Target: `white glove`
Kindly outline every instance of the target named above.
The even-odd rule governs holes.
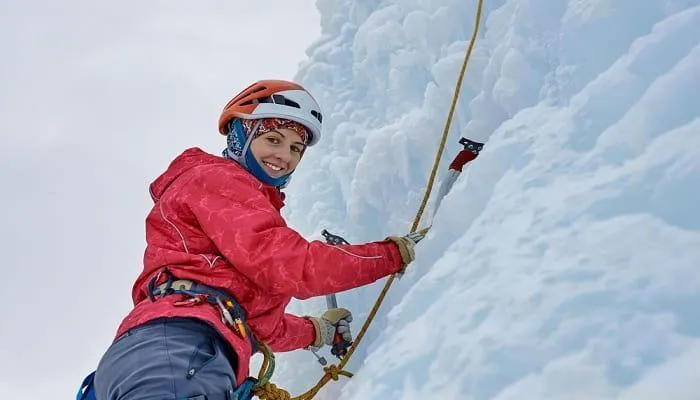
[[[340,334],[343,340],[349,343],[353,340],[349,324],[352,320],[352,315],[349,310],[342,308],[332,308],[323,313],[322,317],[306,317],[313,323],[316,333],[316,337],[314,342],[310,347],[318,349],[324,345],[333,346],[336,334]]]

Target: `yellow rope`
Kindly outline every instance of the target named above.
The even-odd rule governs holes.
[[[331,365],[324,368],[324,375],[315,386],[299,396],[292,398],[288,392],[269,383],[255,389],[253,393],[262,400],[310,400],[318,393],[323,386],[331,380],[338,380],[340,375],[352,378],[353,374],[343,369],[358,346],[376,315],[388,291],[395,279],[393,274],[387,281],[362,327],[348,351],[338,365]],[[440,160],[444,150],[465,74],[470,57],[478,35],[483,5],[483,0],[478,0],[472,35],[461,67],[447,118],[428,182],[423,198],[412,225],[411,232],[415,232],[418,228],[424,211],[432,191]],[[430,227],[420,230],[427,232]]]
[[[483,0],[478,0],[477,7],[472,35],[466,52],[463,61],[453,95],[452,101],[442,135],[438,150],[436,154],[426,190],[423,199],[411,228],[411,232],[417,230],[422,216],[431,194],[438,168],[446,143],[462,85],[468,63],[472,53],[475,44],[479,29],[483,3]]]

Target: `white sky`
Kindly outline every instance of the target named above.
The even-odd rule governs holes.
[[[306,60],[305,49],[320,36],[319,17],[314,2],[273,0],[260,2],[211,1],[197,2],[180,0],[99,2],[83,0],[46,1],[29,0],[0,2],[0,178],[2,219],[0,229],[3,259],[0,265],[5,285],[0,313],[0,398],[71,398],[83,375],[93,368],[130,305],[130,285],[140,268],[143,246],[143,219],[150,205],[146,186],[183,148],[196,145],[215,153],[224,147],[216,128],[220,108],[236,93],[255,80],[267,78],[293,79],[301,61]]]

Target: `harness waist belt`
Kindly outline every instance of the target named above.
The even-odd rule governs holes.
[[[216,306],[221,315],[222,322],[230,327],[242,337],[250,342],[253,353],[257,352],[259,347],[252,334],[252,332],[246,321],[246,315],[243,309],[233,296],[224,290],[219,289],[202,284],[192,280],[182,279],[176,279],[166,268],[151,279],[148,285],[149,297],[152,301],[165,296],[175,294],[186,295],[186,299],[175,303],[176,306],[192,306],[206,303]],[[155,286],[164,274],[167,278],[166,282]]]

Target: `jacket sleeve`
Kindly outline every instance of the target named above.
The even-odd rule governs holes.
[[[402,263],[398,249],[393,242],[385,241],[357,245],[331,246],[319,241],[308,242],[299,234],[287,226],[281,215],[259,188],[230,169],[207,165],[205,170],[199,171],[187,187],[187,205],[197,219],[202,229],[232,266],[261,288],[272,294],[282,294],[301,299],[343,291],[366,285],[400,270]]]
[[[308,347],[314,343],[316,334],[312,323],[307,318],[285,313],[281,319],[274,332],[266,338],[260,338],[275,352],[283,352],[295,350]]]

